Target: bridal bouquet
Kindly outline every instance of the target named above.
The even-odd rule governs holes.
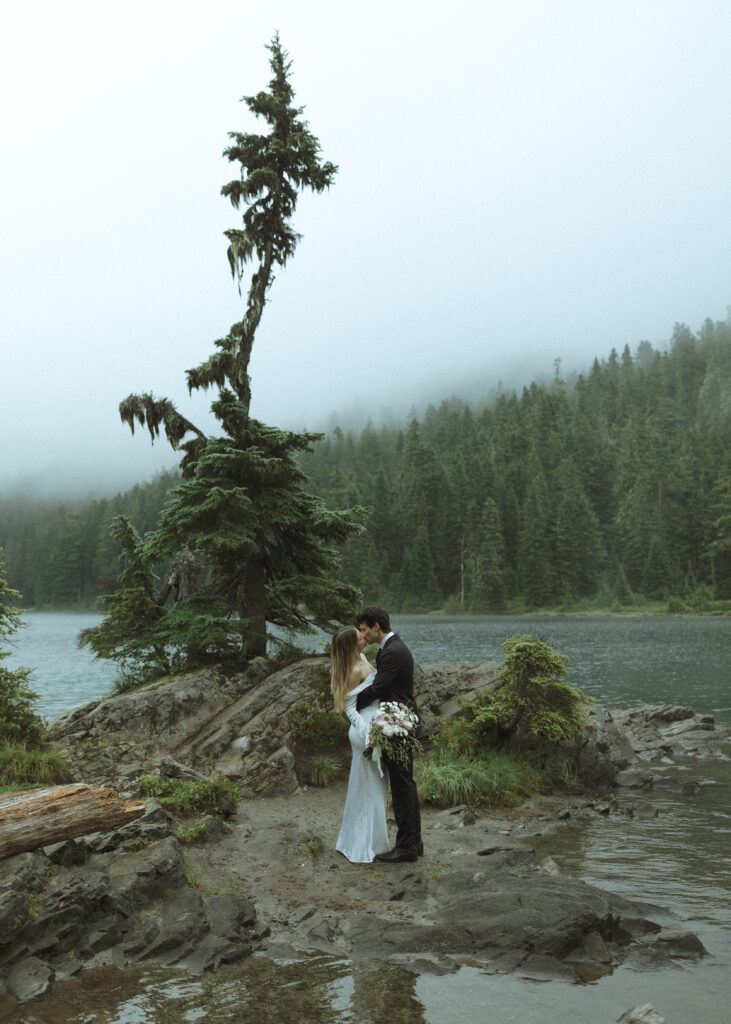
[[[380,759],[382,753],[392,760],[408,767],[410,755],[423,749],[415,734],[419,717],[404,704],[393,702],[384,702],[377,713],[371,719],[368,743],[363,753],[365,757],[376,760],[380,771]]]

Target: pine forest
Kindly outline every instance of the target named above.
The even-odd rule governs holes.
[[[731,325],[707,320],[697,334],[678,324],[666,349],[659,351],[646,342],[600,361],[576,378],[531,384],[520,392],[500,391],[480,406],[452,398],[399,426],[369,424],[359,432],[336,430],[298,458],[310,491],[334,509],[365,505],[371,509],[364,532],[344,542],[339,581],[359,588],[364,598],[401,612],[497,613],[544,609],[625,611],[658,601],[666,611],[723,611],[731,608]],[[5,549],[8,578],[28,609],[102,609],[100,597],[113,591],[120,573],[120,548],[109,532],[113,519],[123,513],[142,535],[157,528],[161,509],[180,477],[172,471],[111,499],[38,503],[0,497],[0,547]]]

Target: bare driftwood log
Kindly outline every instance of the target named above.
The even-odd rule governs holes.
[[[116,797],[112,789],[78,783],[50,787],[37,790],[12,793],[0,797],[0,859],[57,842],[96,832],[111,831],[142,816],[147,809],[142,801],[122,800]]]

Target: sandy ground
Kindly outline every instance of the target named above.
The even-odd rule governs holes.
[[[422,830],[425,853],[417,862],[353,865],[335,849],[346,792],[345,781],[323,788],[304,788],[294,795],[243,801],[229,824],[232,832],[215,843],[186,847],[186,859],[202,895],[236,890],[245,892],[255,903],[260,924],[272,931],[266,942],[272,947],[282,943],[296,945],[299,928],[317,911],[346,914],[377,908],[395,921],[413,915],[413,904],[400,898],[402,885],[412,886],[454,870],[484,866],[486,861],[477,859],[478,851],[496,843],[517,847],[530,844],[525,837],[553,827],[557,810],[567,805],[567,798],[540,797],[515,810],[478,812],[476,819],[463,824],[464,815],[422,806]],[[392,842],[396,825],[389,818]]]

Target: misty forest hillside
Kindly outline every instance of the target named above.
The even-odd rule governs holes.
[[[625,608],[642,601],[669,601],[669,609],[708,608],[708,601],[731,599],[731,325],[707,321],[697,334],[678,324],[666,352],[641,342],[635,354],[615,352],[570,384],[559,379],[502,394],[481,410],[453,398],[401,428],[369,425],[358,434],[336,430],[301,461],[311,489],[335,508],[364,504],[374,509],[363,534],[345,543],[341,579],[361,588],[364,598],[403,612],[437,610],[481,612],[557,607]],[[0,545],[5,549],[8,578],[30,608],[100,608],[99,597],[112,589],[120,571],[119,549],[108,533],[112,519],[126,513],[141,533],[152,530],[176,474],[170,473],[116,497],[76,504],[0,501]]]

